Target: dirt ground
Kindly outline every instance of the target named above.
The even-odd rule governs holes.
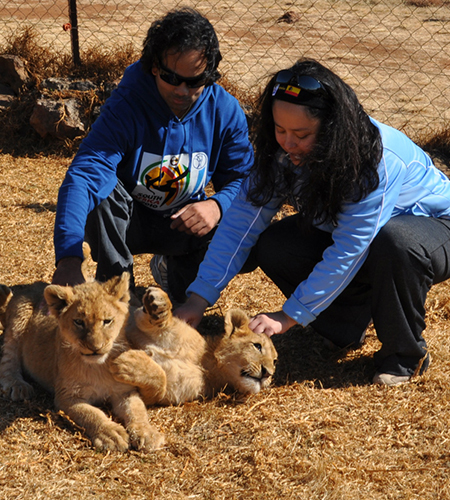
[[[330,351],[313,331],[299,327],[273,339],[280,355],[274,384],[270,389],[244,400],[222,395],[211,401],[196,402],[174,407],[148,409],[149,419],[167,435],[167,446],[150,455],[132,451],[124,454],[95,452],[80,430],[67,417],[54,411],[51,398],[42,391],[34,401],[18,404],[0,396],[0,500],[23,499],[184,499],[238,500],[242,499],[359,500],[450,500],[450,372],[449,283],[443,283],[432,288],[427,304],[427,327],[425,334],[433,361],[426,375],[398,388],[375,387],[370,382],[374,372],[373,355],[380,346],[373,329],[369,329],[365,345],[351,352]],[[436,18],[430,6],[420,11],[419,21],[390,19],[384,22],[397,27],[397,49],[392,38],[381,44],[384,23],[372,43],[362,39],[364,28],[375,23],[368,10],[379,15],[383,2],[319,2],[280,3],[279,11],[296,10],[309,13],[292,25],[277,23],[274,10],[269,17],[263,0],[252,20],[233,3],[221,2],[214,9],[206,0],[198,3],[221,26],[220,12],[230,11],[237,27],[224,32],[226,57],[236,52],[236,74],[260,78],[262,69],[251,66],[254,59],[269,44],[275,59],[268,59],[264,71],[286,63],[301,31],[306,53],[325,54],[325,46],[334,47],[327,60],[340,68],[359,89],[368,106],[376,112],[381,99],[397,125],[412,123],[411,118],[423,113],[420,123],[433,111],[409,83],[416,60],[428,61],[433,76],[437,66],[443,66],[434,88],[449,86],[441,83],[448,72],[447,56],[439,56],[438,46],[445,51],[450,39],[444,28],[450,17],[446,6],[438,8],[441,21],[422,21]],[[52,235],[58,189],[72,157],[37,154],[23,158],[0,152],[0,282],[13,287],[51,279],[54,268]],[[225,311],[233,307],[243,307],[249,314],[280,309],[284,297],[260,271],[235,278],[201,326],[204,331],[218,331]],[[385,103],[378,80],[373,77],[403,67],[397,86],[406,89],[402,98]],[[258,29],[266,29],[268,38],[251,49],[244,71],[240,58],[240,38],[251,39]],[[152,281],[148,254],[136,257],[136,283],[142,292]],[[0,2],[0,26],[5,13],[12,22],[17,5],[23,8],[25,2]],[[422,51],[419,39],[432,24],[430,48]],[[346,14],[332,33],[328,28],[339,11]],[[65,5],[62,1],[39,3],[40,7]],[[34,12],[35,1],[31,0],[24,21]],[[399,3],[396,9],[401,12],[411,8]],[[248,24],[245,32],[238,26],[242,19]],[[386,77],[386,87],[395,84]]]
[[[159,6],[140,0],[110,0],[106,2],[79,1],[77,5],[79,41],[81,52],[94,45],[106,50],[130,43],[139,50],[151,21],[168,9],[181,5],[193,5],[210,18],[218,33],[224,58],[220,68],[227,77],[251,94],[257,91],[270,73],[293,64],[299,56],[315,57],[334,70],[354,88],[369,113],[395,127],[405,129],[410,135],[446,126],[450,117],[450,43],[447,26],[450,21],[450,4],[445,0],[311,0],[274,2],[270,0],[256,1],[201,0],[197,2],[170,0]],[[0,46],[15,30],[28,26],[35,27],[43,43],[58,51],[71,53],[70,31],[64,31],[62,26],[69,22],[67,0],[0,1]]]

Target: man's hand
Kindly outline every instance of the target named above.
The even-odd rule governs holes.
[[[255,316],[250,320],[249,325],[250,329],[257,333],[263,333],[270,337],[275,334],[279,334],[283,333],[293,326],[297,324],[296,322],[282,311],[271,313],[262,313]]]
[[[194,293],[192,293],[185,303],[179,307],[174,310],[174,315],[179,318],[186,322],[194,328],[196,328],[200,322],[206,309],[209,305],[207,301],[198,295]]]
[[[193,203],[185,206],[177,212],[171,216],[172,222],[170,227],[189,234],[201,237],[209,233],[219,222],[221,216],[221,212],[218,203],[210,198],[210,199]]]
[[[67,257],[62,259],[58,262],[57,267],[53,276],[52,280],[52,284],[62,285],[63,286],[73,286],[86,282],[82,272],[81,267],[82,263],[82,259],[78,257]]]

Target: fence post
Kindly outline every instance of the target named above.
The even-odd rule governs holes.
[[[73,63],[77,66],[81,65],[80,53],[79,46],[78,29],[77,12],[77,7],[76,0],[68,0],[69,12],[69,19],[71,26],[71,43]]]

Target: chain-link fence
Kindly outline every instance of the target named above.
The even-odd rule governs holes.
[[[9,38],[25,27],[33,27],[43,45],[57,51],[70,53],[73,49],[71,38],[76,28],[82,61],[83,51],[96,46],[108,51],[132,43],[139,51],[150,23],[169,9],[183,5],[195,7],[210,19],[218,33],[224,58],[219,69],[244,92],[256,92],[265,82],[270,73],[290,65],[300,56],[314,57],[335,71],[352,86],[371,115],[411,134],[446,127],[450,113],[450,0],[295,0],[279,2],[272,0],[206,0],[190,1],[168,0],[162,4],[145,0],[21,0],[0,0],[0,47]],[[69,7],[76,6],[77,26],[70,25]]]

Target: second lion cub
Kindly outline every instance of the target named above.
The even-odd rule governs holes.
[[[149,287],[143,298],[143,307],[138,309],[131,315],[127,331],[127,337],[133,349],[120,355],[112,364],[111,368],[119,380],[139,387],[141,395],[147,405],[158,404],[178,404],[201,397],[212,397],[227,386],[242,394],[256,393],[268,386],[274,373],[277,354],[272,341],[265,334],[256,334],[248,328],[249,319],[243,311],[237,309],[229,311],[225,318],[225,330],[222,335],[204,337],[188,324],[172,315],[172,305],[166,293],[158,287]],[[148,355],[153,359],[155,378],[165,373],[165,382],[155,392],[155,381],[148,378]]]

